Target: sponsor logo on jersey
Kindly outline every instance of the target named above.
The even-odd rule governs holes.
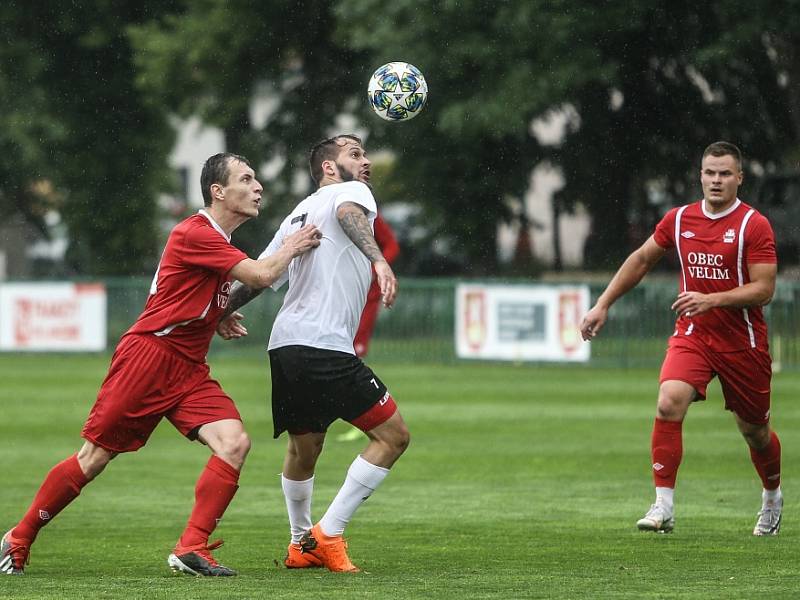
[[[232,283],[231,281],[225,281],[220,288],[220,291],[217,295],[217,303],[219,308],[224,309],[226,308],[228,303],[230,290]]]
[[[734,229],[731,228],[726,231],[723,237],[723,242],[725,243],[729,243],[729,244],[734,242],[736,234]]]
[[[724,260],[723,255],[717,254],[698,252],[689,252],[687,255],[688,271],[691,276],[696,279],[726,280],[731,279],[730,270],[724,266]]]
[[[695,235],[693,232],[689,231],[685,231],[681,233],[681,236],[687,239],[689,239],[695,237]]]

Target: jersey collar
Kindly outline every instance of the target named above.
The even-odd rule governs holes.
[[[203,216],[209,221],[213,228],[219,232],[230,244],[231,241],[231,236],[227,235],[225,232],[216,222],[210,215],[208,212],[203,209],[199,209],[198,213]]]
[[[729,208],[724,211],[720,213],[711,213],[706,210],[706,202],[704,198],[701,202],[701,209],[703,213],[706,217],[714,220],[722,218],[732,213],[739,207],[741,203],[740,199],[737,198],[733,204]]]

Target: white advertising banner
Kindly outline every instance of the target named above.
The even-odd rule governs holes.
[[[522,361],[559,361],[584,362],[590,359],[590,344],[581,340],[579,328],[582,317],[589,309],[590,295],[588,285],[497,285],[459,284],[456,290],[456,352],[458,357],[465,358]]]
[[[0,285],[0,350],[27,351],[103,351],[106,346],[106,290],[102,283],[10,283]]]

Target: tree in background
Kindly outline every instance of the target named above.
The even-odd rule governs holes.
[[[581,72],[592,74],[583,82],[571,88],[568,99],[580,114],[580,126],[554,154],[567,179],[559,199],[569,205],[581,200],[591,211],[594,226],[585,250],[587,267],[606,267],[621,261],[632,247],[644,241],[661,215],[651,203],[647,187],[657,183],[668,201],[666,207],[699,199],[698,171],[702,150],[710,143],[723,138],[739,144],[746,153],[748,167],[774,169],[799,147],[798,129],[789,123],[793,112],[788,86],[781,85],[781,68],[771,57],[776,27],[784,28],[772,15],[773,4],[720,2],[705,6],[681,2],[666,4],[616,4],[599,10],[593,3],[572,3],[566,44],[554,46],[561,57],[572,43],[594,49],[600,60],[595,69],[580,65]],[[757,200],[752,185],[744,188],[750,202]],[[625,234],[630,245],[619,243]],[[628,224],[628,232],[620,224]]]
[[[769,172],[798,159],[800,144],[799,0],[720,1],[708,6],[682,1],[667,4],[628,2],[598,4],[589,0],[509,0],[498,4],[477,0],[398,0],[222,1],[110,3],[96,2],[5,4],[0,9],[0,26],[16,34],[0,48],[0,97],[3,101],[0,207],[21,211],[36,223],[48,204],[59,199],[70,230],[69,258],[77,273],[107,274],[149,272],[155,260],[155,197],[169,186],[165,161],[174,138],[166,115],[196,115],[225,131],[227,147],[271,168],[265,196],[276,205],[267,216],[236,233],[244,250],[260,251],[280,215],[307,191],[306,150],[318,138],[343,129],[369,133],[369,151],[391,150],[391,169],[376,169],[376,195],[380,200],[399,199],[421,205],[429,234],[454,261],[448,266],[428,265],[431,274],[455,268],[467,275],[496,274],[496,228],[498,220],[516,218],[507,207],[525,197],[534,165],[545,158],[562,169],[567,183],[556,199],[557,213],[584,204],[594,221],[585,254],[588,265],[602,269],[618,262],[648,231],[665,206],[653,205],[654,188],[670,205],[695,199],[698,155],[706,144],[722,137],[740,143],[753,169]],[[371,70],[390,60],[405,60],[420,67],[428,79],[431,100],[422,115],[407,123],[384,123],[371,114],[364,95]],[[554,145],[540,145],[530,123],[561,112],[570,116],[563,138]],[[42,181],[50,182],[57,194],[43,194]]]
[[[40,224],[42,213],[47,207],[38,191],[43,180],[51,184],[63,201],[59,207],[69,230],[68,264],[74,273],[102,275],[138,274],[152,271],[156,255],[155,204],[158,192],[166,189],[166,158],[175,138],[159,108],[146,103],[134,85],[132,53],[125,31],[128,24],[141,22],[170,7],[168,2],[147,1],[134,3],[93,2],[4,4],[0,12],[3,32],[15,32],[0,49],[0,78],[4,103],[2,147],[0,196],[4,209],[18,210]]]
[[[266,3],[253,0],[199,0],[186,4],[185,9],[130,29],[131,38],[137,49],[138,82],[141,89],[165,110],[183,116],[199,115],[205,123],[219,127],[224,131],[227,150],[245,155],[256,164],[280,165],[277,175],[265,183],[265,197],[269,203],[266,216],[242,226],[233,242],[251,254],[262,250],[275,230],[277,223],[308,189],[307,152],[313,142],[334,132],[336,120],[362,86],[358,70],[351,67],[364,63],[364,58],[334,41],[331,2],[320,0],[301,2],[277,0]],[[263,118],[252,118],[260,109]]]
[[[40,50],[28,31],[34,27],[32,22],[24,22],[29,26],[23,29],[22,14],[5,5],[0,10],[0,30],[17,32],[16,39],[0,46],[0,134],[0,208],[5,220],[16,213],[20,213],[43,232],[48,231],[44,222],[44,214],[48,208],[46,200],[35,193],[36,184],[47,176],[49,157],[49,144],[42,144],[43,140],[53,141],[61,139],[64,134],[56,116],[52,114],[51,102],[41,87],[34,84],[43,79],[45,67],[43,63]]]
[[[696,199],[699,154],[709,142],[728,138],[741,144],[748,156],[766,170],[773,169],[800,148],[797,105],[800,88],[797,55],[800,5],[797,1],[740,3],[730,0],[707,5],[685,2],[664,4],[631,2],[599,4],[590,0],[527,0],[496,4],[475,0],[420,2],[398,0],[387,4],[372,0],[341,0],[338,4],[342,37],[349,43],[376,55],[376,61],[399,57],[415,63],[427,74],[431,95],[427,113],[402,130],[403,168],[422,191],[422,199],[475,265],[490,265],[494,222],[504,215],[504,195],[521,196],[535,161],[547,157],[563,170],[567,184],[555,201],[566,211],[583,202],[592,216],[593,228],[584,253],[588,267],[607,267],[619,262],[652,226],[652,207],[648,205],[648,186],[660,184],[673,204]],[[550,149],[539,148],[530,132],[531,121],[565,106],[575,115],[561,143]],[[637,213],[644,222],[637,232],[628,231]],[[386,140],[399,135],[387,129]]]

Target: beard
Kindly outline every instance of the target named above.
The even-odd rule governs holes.
[[[358,176],[347,170],[341,165],[337,161],[336,165],[340,176],[341,182],[360,181],[366,185],[371,189],[373,188],[368,181],[363,181],[356,177]]]
[[[335,163],[339,172],[339,175],[342,181],[342,182],[346,182],[355,181],[356,177],[350,171],[346,170],[343,166],[338,163]]]

